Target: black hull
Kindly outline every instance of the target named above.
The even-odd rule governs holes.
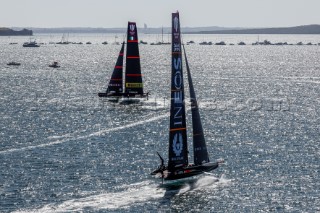
[[[122,94],[116,94],[102,93],[98,93],[98,96],[101,97],[107,97],[111,98],[109,97],[116,98],[121,98],[122,96]]]
[[[37,45],[35,46],[31,46],[23,45],[23,47],[41,47]]]
[[[147,100],[148,98],[148,94],[127,94],[123,93],[117,94],[119,93],[114,94],[104,93],[98,93],[98,96],[101,97],[107,98],[108,101],[113,102],[120,102],[120,104],[125,104],[125,105],[129,104],[133,104],[138,103],[142,100],[146,98]]]
[[[175,171],[170,173],[167,177],[164,178],[164,180],[175,180],[179,179],[186,178],[197,175],[214,170],[214,169],[218,168],[218,163],[209,163],[211,162],[201,165],[184,167]]]
[[[115,102],[115,103],[119,101],[119,99],[123,96],[120,94],[116,94],[102,93],[98,93],[98,96],[101,97],[108,98],[106,99],[110,102]]]
[[[108,93],[98,93],[98,96],[101,97],[107,97],[122,98],[146,98],[148,97],[148,93],[139,94],[129,93],[116,93],[112,94]]]
[[[120,103],[125,105],[134,104],[140,103],[140,102],[145,100],[146,98],[148,101],[148,94],[144,94],[146,93],[142,94],[125,94],[123,95],[121,101],[120,99]]]
[[[23,44],[23,47],[40,47],[40,45],[32,43],[33,44],[28,44],[30,43],[27,44]]]
[[[139,94],[131,93],[124,93],[122,97],[127,98],[125,97],[132,98],[147,98],[148,97],[148,93]]]
[[[22,64],[18,63],[14,63],[16,64],[10,63],[6,64],[9,66],[20,66]]]

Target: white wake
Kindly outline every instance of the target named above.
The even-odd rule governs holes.
[[[75,137],[71,137],[69,136],[73,134],[67,134],[67,138],[50,142],[48,143],[31,146],[24,147],[20,148],[16,148],[0,151],[0,154],[4,154],[9,153],[22,151],[51,146],[64,143],[66,142],[73,141],[81,139],[86,139],[92,137],[99,136],[102,134],[106,134],[124,129],[130,128],[136,126],[159,120],[169,116],[169,112],[165,114],[153,117],[148,119],[130,123],[122,126],[100,130],[96,132],[94,132],[88,135],[79,136]],[[52,136],[48,138],[50,139],[51,138],[52,140]]]
[[[127,190],[119,192],[111,193],[105,193],[97,195],[94,195],[78,199],[69,200],[64,202],[61,204],[49,204],[39,209],[23,210],[17,211],[17,213],[27,212],[38,213],[49,213],[53,212],[57,213],[62,212],[81,212],[86,209],[91,208],[95,210],[128,208],[131,205],[135,203],[142,203],[152,199],[158,199],[164,197],[165,190],[157,188],[157,184],[153,184],[148,181],[143,182],[126,186]]]
[[[60,204],[48,204],[38,209],[20,210],[15,213],[45,213],[80,212],[90,209],[99,210],[105,210],[128,209],[135,204],[143,204],[147,202],[153,201],[157,202],[166,197],[166,194],[170,194],[170,199],[185,193],[190,193],[201,190],[204,193],[210,193],[206,190],[217,188],[228,184],[232,181],[227,179],[223,176],[219,178],[215,177],[212,175],[205,174],[198,177],[192,185],[187,182],[178,189],[172,190],[166,185],[167,184],[159,186],[160,182],[159,183],[149,180],[134,184],[117,187],[125,189],[123,191],[111,193],[104,193],[97,195],[92,195],[84,198],[68,200]]]

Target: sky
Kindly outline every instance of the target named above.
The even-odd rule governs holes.
[[[95,27],[101,27],[105,28],[118,27],[126,27],[127,21],[135,21],[140,28],[145,24],[149,27],[167,27],[171,25],[171,12],[180,11],[181,27],[202,27],[209,26],[232,27],[282,27],[315,24],[320,24],[320,0],[0,0],[0,27]]]

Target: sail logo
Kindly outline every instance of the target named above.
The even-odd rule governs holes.
[[[173,23],[175,32],[178,32],[179,26],[179,21],[178,17],[174,17]]]
[[[129,26],[130,30],[130,31],[134,31],[135,30],[135,26],[136,25],[132,24]]]
[[[183,138],[181,133],[177,133],[174,135],[173,144],[173,152],[174,152],[176,156],[180,156],[182,152],[183,148]]]
[[[173,46],[173,52],[181,52],[181,48],[180,44],[178,44],[174,43]]]
[[[173,22],[173,32],[174,30],[173,35],[173,39],[176,41],[173,41],[173,43],[178,42],[179,44],[180,32],[179,19],[178,17],[174,17]]]
[[[135,29],[136,25],[134,24],[130,24],[129,27],[129,31],[130,29],[129,34],[131,35],[130,40],[134,40],[135,33]]]

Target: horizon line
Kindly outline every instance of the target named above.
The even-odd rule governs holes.
[[[286,28],[303,26],[318,25],[320,25],[320,24],[312,23],[314,24],[302,24],[298,25],[282,26],[262,27],[254,27],[230,26],[220,26],[216,25],[206,26],[183,26],[180,28],[208,28],[212,27],[221,28],[231,28],[236,29],[234,28],[248,29],[252,29],[271,28]],[[77,26],[59,26],[54,27],[50,26],[51,27],[45,27],[23,26],[25,27],[17,26],[10,26],[12,27],[4,26],[0,26],[0,28],[17,28],[26,29],[31,28],[50,29],[56,29],[75,28],[82,28],[101,29],[125,29],[128,27],[101,27]],[[148,25],[147,29],[170,28],[172,27],[170,26],[161,26],[157,27],[151,26],[150,28]],[[144,28],[144,26],[142,26],[136,25],[140,28]]]

